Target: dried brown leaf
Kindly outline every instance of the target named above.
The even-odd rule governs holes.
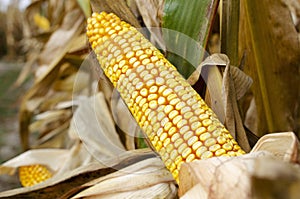
[[[126,149],[128,150],[132,150],[136,148],[135,145],[135,137],[137,137],[141,131],[140,127],[137,124],[134,118],[130,112],[127,106],[119,94],[116,89],[114,89],[111,100],[111,109],[113,118],[116,124],[123,131],[125,135],[125,139]]]
[[[66,77],[67,78],[60,79],[54,82],[53,87],[54,90],[56,91],[60,91],[75,92],[75,93],[84,89],[85,88],[87,88],[89,83],[89,77],[90,77],[88,73],[81,71],[77,71],[79,72],[73,73],[73,74]],[[78,82],[76,85],[76,87],[74,87],[75,81],[79,81]]]
[[[73,41],[75,41],[83,28],[83,22],[84,18],[81,13],[79,9],[75,9],[66,14],[64,18],[63,23],[59,29],[58,29],[52,34],[40,55],[39,59],[39,63],[40,67],[46,66],[46,71],[38,72],[38,77],[37,82],[43,79],[61,60],[64,55],[69,51],[72,46]]]
[[[238,142],[241,147],[247,152],[251,151],[249,143],[240,114],[238,106],[238,97],[241,97],[242,92],[246,92],[249,88],[252,82],[251,78],[249,77],[241,71],[237,72],[231,72],[239,70],[239,69],[230,66],[229,58],[223,54],[222,58],[226,61],[227,65],[224,72],[223,83],[223,90],[225,110],[225,124],[227,128],[233,136]],[[239,91],[239,93],[236,92]]]
[[[202,199],[211,198],[216,198],[220,199],[227,198],[237,199],[266,198],[275,198],[273,196],[281,196],[277,198],[298,198],[300,193],[294,191],[299,188],[300,178],[300,169],[298,165],[290,164],[274,158],[271,154],[263,152],[256,152],[235,158],[213,158],[206,160],[197,161],[187,164],[183,164],[180,173],[181,178],[180,193],[185,197],[183,194],[190,194],[192,199],[195,196],[188,192],[194,185],[201,186],[198,190],[205,193],[196,193],[206,197]],[[233,190],[229,192],[228,190]]]
[[[79,101],[79,106],[75,112],[71,122],[70,133],[70,137],[74,138],[79,137],[81,141],[85,144],[89,152],[97,159],[101,161],[116,156],[125,151],[125,149],[120,141],[115,129],[114,123],[109,110],[106,103],[103,93],[98,93],[88,98],[84,98]]]
[[[298,198],[300,193],[294,191],[300,188],[300,168],[298,164],[290,164],[297,159],[298,140],[294,134],[290,132],[284,133],[273,134],[263,137],[256,145],[251,153],[237,157],[216,157],[205,160],[197,160],[193,162],[183,164],[180,171],[180,176],[179,193],[185,198],[190,197],[192,198],[200,194],[202,199],[209,198],[216,198],[220,199],[225,198],[241,198],[245,199],[256,198],[274,198],[270,196],[281,196],[277,198]],[[199,193],[192,187],[197,186]],[[225,190],[235,190],[229,192]]]
[[[209,67],[206,71],[208,74],[207,86],[209,91],[209,96],[211,100],[210,105],[214,112],[217,114],[220,121],[225,122],[226,126],[230,132],[237,140],[241,146],[245,151],[250,151],[250,147],[248,141],[241,117],[239,111],[237,102],[240,98],[244,96],[246,92],[250,87],[252,83],[252,79],[240,70],[234,66],[230,66],[229,60],[227,56],[223,54],[213,54],[204,60],[197,68],[189,78],[188,80],[190,84],[194,84],[199,78],[204,66]],[[225,67],[225,71],[222,78],[220,73],[216,65]]]
[[[244,71],[253,78],[253,84],[252,89],[255,99],[257,111],[257,124],[249,128],[254,129],[257,136],[261,136],[267,133],[286,131],[293,131],[297,133],[297,127],[299,130],[299,114],[297,112],[299,105],[299,89],[294,87],[299,84],[300,46],[299,34],[295,26],[288,5],[292,2],[283,0],[275,1],[267,0],[265,1],[254,0],[250,1],[241,1],[240,46],[239,45],[240,55],[246,54]]]
[[[28,135],[29,131],[28,129],[32,115],[32,111],[27,108],[27,102],[33,98],[39,97],[45,95],[48,91],[50,86],[56,78],[59,71],[60,64],[59,63],[65,54],[70,49],[73,40],[77,38],[83,27],[83,17],[79,9],[74,9],[67,13],[65,18],[61,27],[53,33],[46,45],[43,51],[40,55],[39,59],[40,69],[37,73],[38,77],[35,83],[31,89],[27,92],[23,99],[20,109],[20,128],[21,140],[23,148],[26,149],[29,147],[28,139]]]
[[[14,87],[19,87],[26,79],[30,74],[32,70],[32,68],[37,59],[38,59],[39,53],[34,51],[35,52],[28,53],[28,58],[25,64],[22,69],[21,73],[19,74],[18,78],[15,82],[13,86]]]
[[[55,175],[59,176],[74,170],[76,169],[90,164],[96,162],[96,161],[94,157],[88,151],[85,145],[83,144],[78,140],[74,141],[73,139],[73,143],[72,148],[69,149],[69,155],[64,159],[64,163],[59,169],[56,173]],[[100,166],[102,164],[97,162]]]
[[[68,11],[65,10],[66,4],[71,4],[73,4],[71,3],[75,1],[74,0],[65,2],[67,1],[55,0],[48,0],[48,12],[50,21],[52,26],[55,27],[60,24],[63,19],[64,14]]]
[[[42,113],[36,115],[35,118],[36,121],[30,124],[30,128],[29,126],[31,132],[42,131],[45,129],[50,129],[54,127],[48,127],[50,126],[56,122],[58,121],[58,123],[62,123],[67,120],[71,117],[72,113],[70,109],[59,109],[57,110],[52,110],[46,111]]]
[[[33,146],[33,148],[64,148],[71,142],[67,137],[66,139],[67,136],[69,124],[71,122],[67,121],[65,122],[63,122],[56,127],[56,125],[54,128],[50,129],[46,127],[46,129],[45,127],[46,133],[40,137],[37,141],[32,144]],[[40,129],[37,130],[41,130],[41,127]]]
[[[158,46],[158,48],[165,52],[166,50],[166,46],[163,38],[161,26],[162,21],[163,11],[164,1],[158,0],[135,0],[135,3],[144,22],[147,28],[150,32],[150,38],[149,40],[154,44]]]
[[[231,199],[240,198],[247,199],[250,191],[250,182],[249,175],[247,172],[246,174],[247,168],[253,168],[249,165],[253,164],[253,158],[249,158],[249,155],[244,155],[242,160],[239,158],[234,158],[222,157],[212,158],[205,160],[197,160],[190,163],[184,163],[181,167],[179,176],[180,180],[180,188],[179,194],[182,195],[184,194],[195,185],[198,184],[202,187],[202,191],[205,192],[200,195],[205,195],[209,198],[216,198],[220,199],[227,198],[233,198]],[[227,190],[235,190],[229,192]]]
[[[173,199],[177,198],[177,193],[175,185],[166,183],[159,183],[161,184],[156,184],[152,186],[147,188],[130,191],[124,192],[118,192],[110,194],[102,195],[98,195],[89,197],[85,197],[83,198],[90,199],[95,199],[99,198],[103,199],[120,198],[144,198],[155,199],[160,198],[169,199]]]
[[[274,133],[265,135],[259,139],[259,140],[256,144],[251,151],[251,152],[262,151],[267,151],[273,154],[274,156],[283,161],[296,163],[298,161],[299,157],[298,151],[299,147],[299,141],[295,134],[292,132],[285,132],[283,133]]]
[[[23,25],[25,30],[25,35],[29,37],[40,35],[41,31],[36,25],[34,22],[34,17],[35,15],[40,13],[42,4],[42,1],[40,0],[36,0],[38,1],[34,1],[29,5],[27,7],[24,14],[25,14],[25,16],[26,20],[25,20]]]
[[[188,82],[192,85],[193,85],[197,82],[200,77],[202,70],[204,70],[204,73],[207,73],[207,86],[209,94],[210,101],[206,100],[207,104],[209,104],[212,109],[217,115],[220,121],[223,122],[225,121],[225,115],[224,111],[225,111],[222,94],[222,78],[221,74],[216,66],[218,65],[225,66],[226,66],[226,63],[217,55],[219,54],[213,54],[205,59],[196,69],[188,79]]]
[[[37,110],[35,110],[36,113],[41,112],[45,112],[54,109],[54,108],[57,104],[58,103],[64,101],[70,100],[72,96],[71,97],[70,92],[55,92],[51,89],[49,89],[47,94],[44,97],[43,95],[44,99],[40,105]]]
[[[65,149],[33,149],[35,150],[30,150],[25,152],[2,164],[0,168],[2,175],[3,173],[2,166],[7,167],[14,168],[16,169],[21,166],[39,164],[45,165],[51,169],[53,171],[58,171],[58,170],[64,163],[64,161],[69,154],[69,151]]]
[[[199,198],[204,199],[208,198],[208,193],[204,191],[202,186],[201,186],[199,182],[198,184],[195,185],[181,196],[180,199],[184,199]]]
[[[84,33],[82,34],[75,38],[75,39],[72,43],[68,52],[68,54],[70,54],[82,51],[87,51],[89,46],[88,45],[86,38],[86,34]]]
[[[120,170],[114,173],[108,175],[96,180],[98,182],[94,185],[73,197],[74,198],[97,197],[110,198],[108,197],[117,198],[122,196],[133,197],[142,197],[153,198],[157,197],[164,198],[168,197],[170,194],[174,196],[174,190],[176,190],[173,179],[170,173],[164,166],[162,162],[159,158],[152,158],[137,163]]]
[[[0,198],[63,198],[69,198],[73,195],[80,191],[80,189],[84,189],[86,187],[78,187],[94,179],[98,179],[99,177],[104,176],[117,170],[128,166],[141,160],[153,157],[153,152],[142,150],[134,152],[120,155],[120,158],[114,158],[107,162],[106,167],[103,167],[103,165],[98,163],[92,163],[81,167],[75,170],[70,171],[63,173],[60,175],[56,175],[43,183],[27,188],[23,188],[6,191],[0,193]]]

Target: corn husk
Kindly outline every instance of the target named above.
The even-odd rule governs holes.
[[[116,172],[100,178],[93,181],[87,184],[92,187],[86,189],[73,197],[71,199],[84,198],[173,198],[177,195],[177,191],[174,182],[174,180],[169,171],[165,168],[163,164],[159,158],[152,158],[137,163],[122,169]]]
[[[300,188],[300,166],[294,162],[298,159],[298,141],[292,132],[272,134],[262,137],[250,153],[242,156],[229,158],[227,157],[217,157],[206,160],[200,160],[183,164],[180,173],[179,195],[183,198],[195,198],[199,196],[204,199],[207,198],[216,198],[220,199],[225,198],[239,199],[262,198],[273,198],[274,195],[278,195],[278,198],[300,198],[300,193],[295,191]]]
[[[121,153],[119,158],[112,158],[104,164],[99,164],[99,162],[92,162],[81,166],[76,169],[68,168],[44,182],[31,187],[21,188],[16,189],[3,192],[0,193],[0,198],[72,198],[70,197],[79,198],[118,198],[122,196],[136,198],[140,196],[143,198],[175,198],[177,194],[177,190],[175,186],[175,182],[170,173],[163,165],[162,161],[149,149],[145,149]]]

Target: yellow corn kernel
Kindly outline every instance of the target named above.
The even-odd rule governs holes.
[[[19,178],[22,185],[22,186],[26,187],[35,185],[40,183],[52,177],[52,173],[46,166],[38,164],[33,165],[23,166],[19,167]]]
[[[103,12],[101,13],[95,13],[88,19],[87,30],[87,35],[101,66],[107,76],[118,90],[121,96],[127,104],[132,114],[148,136],[151,143],[161,156],[166,166],[172,173],[174,178],[178,181],[178,173],[183,162],[188,162],[198,159],[205,159],[214,156],[233,156],[240,155],[244,153],[230,134],[224,127],[213,112],[196,92],[179,73],[176,69],[142,34],[125,22],[121,21],[116,15]],[[151,127],[145,127],[145,123]]]

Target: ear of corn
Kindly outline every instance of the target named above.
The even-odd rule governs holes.
[[[19,167],[19,179],[22,185],[22,186],[26,187],[35,185],[44,181],[52,177],[52,173],[50,172],[46,166],[38,164],[34,165],[23,166]]]
[[[103,12],[99,14],[95,13],[88,19],[87,34],[90,43],[102,68],[107,76],[120,93],[137,122],[148,137],[154,147],[160,155],[166,166],[172,173],[174,178],[178,181],[178,174],[180,166],[183,162],[190,162],[196,159],[204,159],[216,156],[236,156],[244,153],[230,134],[224,127],[213,112],[198,94],[179,73],[173,65],[140,33],[126,22],[120,20],[116,15]]]

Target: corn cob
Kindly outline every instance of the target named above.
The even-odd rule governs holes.
[[[52,177],[52,174],[45,165],[36,164],[34,165],[23,166],[19,167],[19,179],[22,185],[22,186],[26,187],[35,185],[36,184],[40,183]]]
[[[237,156],[245,153],[217,118],[217,117],[198,94],[179,73],[173,65],[139,32],[133,27],[116,16],[112,13],[108,14],[104,12],[100,13],[95,13],[88,19],[87,30],[87,35],[92,48],[97,56],[97,58],[106,75],[117,89],[139,125],[147,136],[153,146],[160,155],[166,166],[171,172],[178,183],[178,174],[180,166],[183,162],[190,162],[196,159],[204,159],[216,156]]]

